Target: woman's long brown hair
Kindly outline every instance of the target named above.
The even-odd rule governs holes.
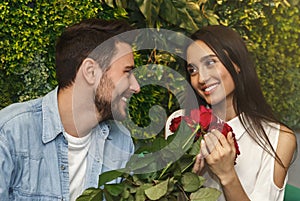
[[[272,145],[263,127],[263,123],[273,122],[281,125],[285,125],[277,119],[270,106],[265,99],[263,95],[253,60],[248,51],[245,43],[241,36],[231,28],[221,25],[214,25],[205,27],[192,34],[191,39],[194,41],[200,40],[210,47],[220,60],[232,76],[235,85],[235,89],[233,97],[233,101],[235,112],[244,115],[239,115],[239,118],[243,126],[254,141],[268,153],[275,158],[275,159],[282,167],[286,168],[276,153],[275,149]],[[236,71],[234,64],[240,68],[240,72]],[[204,101],[200,98],[201,102]]]

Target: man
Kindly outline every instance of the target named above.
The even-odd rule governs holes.
[[[105,21],[97,19],[89,19],[67,28],[58,41],[56,47],[56,72],[59,86],[42,98],[22,103],[13,104],[0,111],[0,200],[75,200],[87,187],[97,187],[99,174],[105,171],[124,167],[134,150],[133,143],[129,133],[121,124],[113,120],[123,120],[126,116],[126,103],[132,94],[140,92],[140,87],[132,72],[134,65],[133,53],[127,37],[123,33],[132,29],[123,21]]]

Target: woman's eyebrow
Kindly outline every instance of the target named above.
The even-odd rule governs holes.
[[[204,57],[200,58],[200,61],[201,63],[210,58],[217,57],[215,54],[209,54],[211,55],[202,56]]]

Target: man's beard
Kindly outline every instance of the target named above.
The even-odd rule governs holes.
[[[118,104],[120,100],[120,97],[118,96],[113,100],[112,101],[112,96],[114,89],[115,91],[115,86],[111,79],[107,77],[107,73],[104,73],[97,88],[94,102],[98,112],[99,118],[99,122],[102,121],[111,119],[118,120],[124,120],[124,116],[120,113],[119,107],[118,109]]]

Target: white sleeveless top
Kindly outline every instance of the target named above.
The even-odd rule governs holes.
[[[284,188],[278,188],[274,183],[273,179],[274,165],[275,159],[267,153],[258,145],[253,141],[251,137],[247,134],[245,129],[240,122],[238,117],[236,117],[228,122],[227,122],[232,128],[237,140],[241,154],[237,158],[235,169],[242,185],[244,189],[251,201],[283,201],[284,195]],[[269,124],[265,124],[264,128],[274,149],[276,150],[278,142],[280,124]],[[205,170],[204,176],[207,180],[204,184],[204,186],[217,188],[218,190],[222,191],[221,185],[219,184],[218,180],[215,175],[212,175],[210,171]],[[224,195],[222,193],[218,201],[225,201]],[[288,175],[286,176],[285,183],[286,184]]]

